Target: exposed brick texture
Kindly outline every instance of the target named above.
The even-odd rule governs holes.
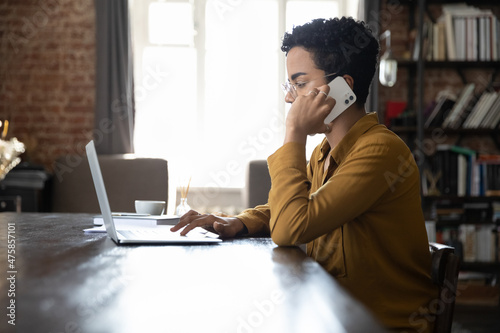
[[[27,145],[27,151],[22,156],[24,160],[43,165],[51,171],[53,161],[62,154],[77,152],[81,153],[82,145],[91,137],[94,119],[95,83],[95,12],[93,0],[0,0],[0,101],[0,119],[10,119],[9,137],[16,137]]]

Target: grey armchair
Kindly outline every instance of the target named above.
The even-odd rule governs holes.
[[[160,200],[168,202],[168,164],[166,160],[157,158],[130,158],[126,155],[99,155],[99,161],[108,197],[112,211],[119,212],[135,212],[135,199],[148,200]],[[56,161],[57,171],[53,178],[52,203],[52,212],[69,212],[100,213],[98,202],[91,176],[88,162],[86,157],[76,156],[63,156]]]

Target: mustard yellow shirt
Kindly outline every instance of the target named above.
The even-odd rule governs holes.
[[[250,234],[269,233],[276,245],[285,246],[307,243],[307,254],[321,264],[354,297],[361,301],[390,331],[429,332],[432,326],[432,317],[426,316],[430,303],[437,298],[438,293],[430,278],[431,259],[420,198],[419,171],[410,151],[401,139],[383,125],[379,125],[376,113],[366,115],[355,124],[337,146],[331,151],[326,138],[313,152],[308,165],[306,161],[305,145],[297,143],[287,143],[267,159],[272,182],[268,204],[247,210],[238,216],[246,226]],[[331,158],[329,169],[324,172],[326,158]]]

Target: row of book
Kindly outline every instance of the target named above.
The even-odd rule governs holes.
[[[458,228],[458,238],[463,246],[463,260],[466,262],[494,262],[499,260],[498,255],[498,229],[495,225],[483,224],[478,225],[472,224],[461,224]]]
[[[451,145],[437,145],[435,153],[424,168],[422,176],[422,190],[424,195],[441,196],[500,196],[500,155],[494,154],[479,154],[475,151],[467,148]]]
[[[428,233],[429,242],[435,242],[455,247],[455,252],[464,262],[500,262],[499,236],[500,236],[498,225],[490,223],[488,224],[462,224],[453,226],[437,227],[435,221],[427,221],[426,226]]]
[[[489,201],[465,202],[459,202],[452,200],[446,200],[442,201],[438,201],[434,207],[435,211],[432,213],[436,221],[446,225],[456,225],[464,223],[485,224],[500,223],[500,219],[495,215],[494,208],[495,203],[487,202]]]
[[[494,129],[498,127],[500,123],[500,93],[493,91],[485,91],[477,96],[475,93],[476,84],[470,83],[463,88],[458,96],[449,90],[444,90],[438,93],[436,100],[427,108],[424,126],[426,128],[440,127],[454,129],[464,128],[469,129]]]
[[[489,10],[480,9],[463,3],[458,4],[447,4],[442,6],[443,13],[435,22],[426,21],[424,25],[424,44],[423,55],[426,60],[443,61],[495,61],[500,60],[500,44],[498,40],[500,36],[500,24],[498,18]],[[419,48],[416,45],[413,55],[414,60],[418,59]]]

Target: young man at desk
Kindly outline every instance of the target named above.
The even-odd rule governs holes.
[[[286,120],[286,132],[283,146],[267,159],[272,182],[268,204],[246,210],[236,217],[226,218],[192,211],[183,216],[174,230],[186,225],[185,233],[196,226],[211,226],[224,237],[243,235],[270,234],[276,245],[285,246],[307,243],[307,255],[315,259],[346,289],[359,300],[389,329],[396,332],[430,332],[432,321],[425,314],[432,300],[437,298],[437,290],[432,284],[430,276],[431,260],[420,199],[419,172],[410,150],[396,135],[379,123],[376,113],[366,113],[365,104],[370,84],[376,70],[379,47],[378,43],[364,23],[348,18],[326,20],[319,19],[295,28],[292,33],[285,34],[282,47],[287,56],[288,81],[284,86],[286,93],[285,101],[292,104]],[[337,101],[328,96],[330,89],[328,83],[339,76],[344,78],[357,97],[357,101],[329,124],[323,122]],[[307,135],[324,133],[326,139],[314,150],[308,164],[305,149]]]

